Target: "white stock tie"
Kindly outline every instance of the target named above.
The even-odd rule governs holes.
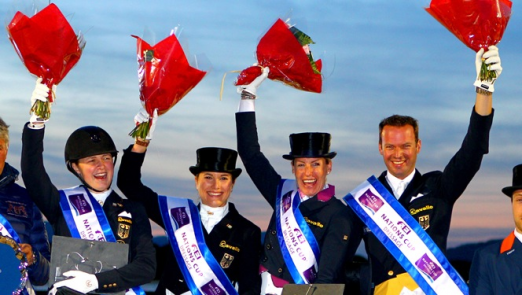
[[[396,195],[395,195],[397,199],[400,198],[400,197],[404,191],[406,187],[406,183],[404,181],[400,181],[399,184],[396,189]]]

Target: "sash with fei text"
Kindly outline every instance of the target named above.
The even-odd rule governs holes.
[[[112,242],[117,242],[111,228],[108,220],[101,206],[84,187],[77,186],[69,189],[60,190],[60,205],[66,222],[73,238],[77,238],[87,240],[92,240]],[[133,294],[145,295],[145,292],[139,287],[134,287],[126,291],[126,295],[135,295]]]
[[[301,201],[299,193],[296,187],[295,180],[282,179],[278,188],[276,200],[276,227],[277,235],[282,254],[289,271],[293,279],[296,284],[304,284],[313,283],[317,276],[318,266],[318,260],[320,253],[319,246],[313,234],[298,208]]]
[[[388,192],[375,176],[371,176],[368,180],[364,182],[343,198],[352,208],[374,234],[401,265],[411,276],[423,291],[428,295],[439,294],[468,294],[468,287],[431,238],[398,201],[395,197]]]
[[[167,234],[172,248],[179,266],[192,295],[205,295],[224,294],[237,295],[237,292],[223,270],[210,251],[205,243],[203,231],[199,215],[198,209],[190,199],[179,198],[163,196],[159,196],[158,199],[160,209]]]

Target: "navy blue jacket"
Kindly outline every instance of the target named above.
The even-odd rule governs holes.
[[[469,284],[470,295],[494,295],[503,294],[522,295],[522,243],[516,238],[512,232],[504,241],[492,244],[480,249],[475,252],[470,271],[470,280]]]
[[[155,249],[152,242],[151,226],[146,213],[142,205],[120,197],[114,190],[104,202],[103,210],[109,222],[111,229],[119,243],[129,244],[129,263],[121,268],[107,271],[96,274],[99,286],[97,292],[103,293],[124,291],[129,288],[145,284],[153,280],[155,274],[156,264]],[[53,184],[43,165],[43,147],[44,129],[36,130],[31,129],[25,124],[22,137],[23,142],[21,164],[22,175],[29,195],[47,218],[53,227],[55,235],[72,237],[59,204],[60,196],[59,191]],[[132,215],[131,220],[118,217],[124,210]],[[128,232],[120,232],[119,227],[129,228]]]
[[[488,116],[480,116],[474,110],[471,115],[470,122],[467,133],[460,148],[442,171],[433,171],[425,174],[415,171],[414,177],[398,200],[412,216],[426,231],[441,250],[445,253],[453,208],[456,201],[461,195],[479,169],[484,155],[488,153],[489,141],[489,133],[493,118],[493,113]],[[365,241],[366,249],[370,259],[372,270],[372,278],[375,286],[404,272],[405,271],[395,259],[372,233],[365,230]],[[391,192],[393,192],[385,178],[387,171],[384,171],[377,179]]]
[[[318,263],[318,277],[314,283],[344,283],[344,265],[346,260],[351,261],[356,251],[361,239],[359,228],[362,226],[360,220],[351,209],[334,196],[325,202],[318,200],[317,195],[299,205],[299,209],[307,222],[319,245],[321,252]],[[238,152],[247,172],[258,189],[271,207],[275,208],[277,188],[281,179],[280,175],[276,172],[260,149],[254,112],[241,112],[236,114],[236,120]],[[294,282],[283,258],[276,233],[275,211],[271,218],[265,237],[261,263],[271,274],[294,284]]]
[[[260,228],[239,214],[233,203],[229,203],[229,212],[213,229],[209,234],[203,226],[204,238],[207,246],[218,263],[222,266],[225,273],[233,284],[238,283],[238,293],[242,295],[256,295],[260,293],[261,283],[259,272],[259,262],[261,239]],[[130,146],[124,153],[118,175],[118,186],[127,197],[143,204],[150,219],[165,229],[158,202],[158,194],[142,183],[141,178],[141,167],[144,161],[145,153],[133,153]],[[155,294],[164,295],[166,288],[177,295],[189,291],[184,279],[170,246],[165,258],[166,264]]]
[[[0,214],[8,221],[20,238],[21,243],[26,243],[31,245],[35,256],[35,263],[28,268],[29,278],[33,285],[43,285],[47,283],[49,276],[49,271],[50,249],[46,230],[43,221],[42,215],[27,193],[26,189],[15,183],[19,175],[18,171],[6,162],[0,178]]]

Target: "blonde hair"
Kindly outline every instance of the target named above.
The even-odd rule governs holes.
[[[9,127],[1,117],[0,118],[0,140],[4,140],[7,146],[8,144],[9,146]]]

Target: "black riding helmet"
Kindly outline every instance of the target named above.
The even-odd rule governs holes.
[[[112,139],[108,133],[100,127],[94,126],[84,126],[74,131],[69,137],[66,143],[64,154],[65,162],[68,170],[81,180],[84,185],[91,189],[77,173],[72,167],[72,163],[76,162],[80,159],[91,156],[108,153],[112,155],[114,159],[114,165],[116,162],[118,152]]]

